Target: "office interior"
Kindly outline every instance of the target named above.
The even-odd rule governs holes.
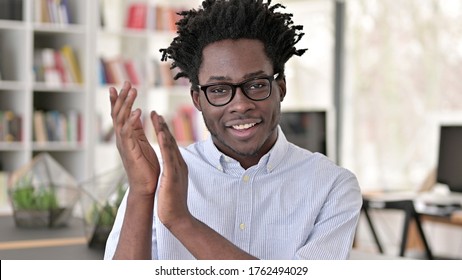
[[[357,175],[365,200],[358,226],[351,259],[462,259],[462,184],[458,169],[462,166],[460,150],[462,119],[462,32],[460,21],[462,17],[462,1],[458,0],[366,0],[279,0],[294,17],[294,22],[303,25],[305,34],[297,47],[309,49],[303,56],[291,58],[286,67],[288,93],[282,105],[283,114],[281,125],[293,141],[300,145],[326,154],[329,158]],[[185,145],[207,135],[198,115],[187,109],[190,104],[187,83],[166,78],[165,67],[161,64],[158,49],[166,46],[174,35],[171,25],[172,10],[198,6],[200,1],[174,0],[76,0],[58,1],[54,11],[48,10],[47,1],[19,0],[0,0],[0,112],[12,112],[19,117],[19,134],[12,138],[0,134],[0,173],[2,177],[0,205],[0,259],[102,259],[102,248],[89,246],[89,238],[80,219],[82,206],[79,200],[67,226],[59,228],[23,229],[15,224],[6,178],[43,153],[49,154],[74,178],[78,186],[88,192],[97,187],[96,181],[120,172],[120,162],[112,133],[107,92],[110,85],[120,87],[123,79],[135,80],[141,94],[138,105],[145,112],[155,109],[166,116],[173,127],[180,112],[193,119],[193,138],[188,138],[182,130],[177,132],[179,143]],[[78,111],[78,126],[73,139],[38,139],[35,112],[56,110],[63,112]],[[70,46],[76,58],[79,74],[71,73],[61,79],[58,73],[39,76],[36,63],[37,52],[44,56],[49,49],[63,51],[63,46]],[[143,68],[136,75],[120,74],[120,66],[129,64]],[[102,70],[114,61],[119,72],[110,77]],[[135,7],[148,7],[144,14],[135,14]],[[155,145],[152,129],[146,128],[148,135]],[[59,8],[66,9],[67,14],[59,16]]]

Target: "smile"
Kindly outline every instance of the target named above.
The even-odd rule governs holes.
[[[243,130],[248,129],[256,125],[256,123],[251,123],[247,124],[233,125],[232,127],[237,130]]]

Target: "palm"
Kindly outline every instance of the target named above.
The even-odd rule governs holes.
[[[160,165],[156,154],[145,134],[140,120],[133,129],[133,137],[128,146],[129,151],[123,153],[128,155],[128,158],[123,158],[124,167],[129,176],[130,185],[137,186],[147,186],[146,192],[150,193],[154,193],[160,172]]]
[[[131,110],[137,95],[136,89],[132,88],[130,83],[126,82],[119,95],[114,87],[110,89],[111,110],[111,114],[115,131],[116,143],[131,187],[131,191],[136,192],[142,195],[152,195],[155,193],[160,171],[159,161],[144,132],[141,120],[141,109]]]
[[[187,204],[188,174],[188,168],[181,154],[177,144],[173,136],[170,132],[167,125],[162,118],[154,112],[151,116],[157,135],[163,159],[163,168],[158,195],[158,216],[162,223],[168,228],[185,218],[188,218],[190,215]]]

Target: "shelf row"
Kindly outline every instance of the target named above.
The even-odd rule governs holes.
[[[89,30],[92,25],[91,9],[92,1],[88,0],[1,0],[0,5],[0,171],[11,172],[30,162],[35,155],[42,152],[49,152],[72,174],[78,178],[86,178],[90,173],[88,165],[91,155],[89,134],[92,130],[90,125],[89,92],[91,85],[91,51]]]
[[[26,22],[49,23],[65,25],[72,24],[87,24],[88,20],[86,16],[87,1],[83,1],[79,2],[74,0],[2,0],[0,3],[0,21],[21,21]]]

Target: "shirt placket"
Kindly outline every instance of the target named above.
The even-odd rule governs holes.
[[[248,252],[250,248],[251,233],[251,229],[252,205],[252,191],[253,175],[247,172],[246,172],[240,177],[239,188],[239,192],[237,205],[235,237],[236,244],[242,249]]]

